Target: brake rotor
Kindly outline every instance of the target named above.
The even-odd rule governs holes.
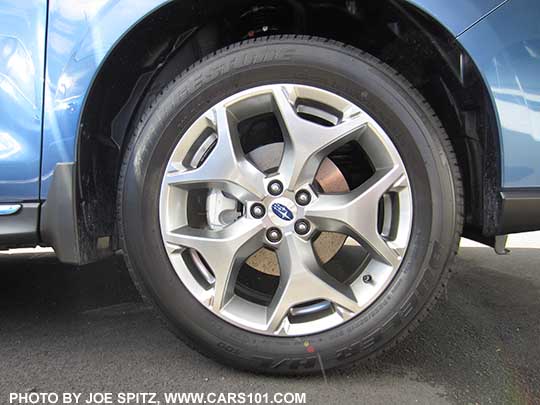
[[[323,160],[315,179],[324,193],[345,193],[350,191],[349,187],[345,178],[339,169],[329,158]],[[279,165],[283,151],[283,143],[274,143],[259,147],[248,154],[248,158],[263,172],[269,172],[276,169]],[[322,232],[313,243],[314,250],[319,259],[322,263],[326,263],[332,259],[342,247],[347,237],[341,234],[336,233]],[[252,268],[263,273],[275,276],[280,276],[279,265],[276,254],[272,251],[264,248],[259,250],[249,258],[246,262]]]

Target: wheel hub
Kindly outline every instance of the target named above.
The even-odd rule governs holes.
[[[228,197],[219,190],[212,190],[207,200],[207,223],[215,229],[221,229],[233,222],[231,212],[236,208],[236,202],[233,197]],[[326,158],[322,163],[316,175],[316,182],[324,193],[344,193],[350,190],[344,175],[340,170],[330,159]],[[278,167],[283,151],[283,143],[275,143],[261,146],[249,153],[248,158],[263,171],[270,172]],[[314,242],[314,250],[322,264],[329,262],[340,250],[348,237],[337,233],[321,232]],[[246,263],[253,269],[265,274],[276,276],[280,274],[279,265],[275,254],[267,249],[261,249],[249,258]],[[274,203],[281,204],[290,209],[295,219],[296,205],[291,199],[283,198],[271,200],[270,209],[266,210],[276,227],[290,225],[289,221],[281,219],[271,207]]]

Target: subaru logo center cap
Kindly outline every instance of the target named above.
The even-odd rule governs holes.
[[[281,203],[277,202],[274,202],[271,206],[271,208],[274,214],[281,219],[285,221],[291,221],[294,219],[294,215],[292,211],[285,205]]]
[[[288,228],[293,225],[296,219],[298,207],[294,201],[290,199],[285,197],[281,197],[270,202],[268,206],[267,215],[268,218],[274,226],[281,228]]]

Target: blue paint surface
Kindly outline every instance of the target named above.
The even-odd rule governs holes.
[[[504,0],[409,0],[407,1],[420,9],[447,28],[450,33],[457,36],[463,32],[472,25],[504,2]]]
[[[41,142],[42,104],[46,22],[46,0],[2,0],[0,4],[0,201],[14,202],[39,199],[39,185]]]
[[[459,37],[459,41],[468,51],[479,68],[487,83],[498,112],[498,122],[501,134],[503,163],[503,187],[508,188],[540,187],[540,3],[536,0],[511,0],[483,20],[473,28]]]
[[[57,163],[75,161],[79,121],[85,99],[90,89],[93,80],[105,58],[121,38],[134,26],[149,13],[169,1],[162,0],[49,0],[49,14],[47,56],[47,82],[45,96],[45,110],[43,140],[42,183],[42,199],[46,198],[52,175]]]

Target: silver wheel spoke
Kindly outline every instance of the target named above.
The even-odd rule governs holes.
[[[267,328],[270,333],[279,333],[281,327],[291,308],[296,305],[320,299],[328,301],[351,312],[355,313],[360,310],[353,291],[349,286],[341,283],[332,277],[321,267],[310,243],[291,234],[283,240],[277,251],[281,271],[280,284],[267,311]]]
[[[383,195],[396,187],[403,187],[402,185],[405,173],[401,165],[397,165],[391,169],[377,171],[371,178],[358,188],[347,194],[331,195],[321,195],[311,206],[306,209],[306,217],[313,221],[320,230],[347,234],[360,242],[376,259],[394,267],[399,265],[400,253],[391,248],[378,232],[378,214],[379,202]]]
[[[205,187],[209,188],[216,187],[228,192],[240,200],[254,200],[263,198],[265,194],[264,181],[264,175],[246,159],[241,147],[235,118],[224,106],[218,106],[213,109],[218,137],[215,146],[200,167],[181,171],[173,170],[167,173],[165,181],[170,185],[188,188]]]
[[[285,187],[292,190],[299,186],[312,182],[317,171],[323,159],[332,151],[361,135],[367,124],[366,116],[362,113],[344,119],[336,125],[327,127],[301,118],[297,113],[288,95],[285,87],[276,87],[273,92],[277,115],[284,134],[285,142],[284,154],[279,169],[279,174],[283,180]]]
[[[215,278],[213,306],[214,310],[219,311],[224,307],[233,294],[236,274],[242,264],[249,256],[262,247],[263,237],[263,228],[258,221],[242,218],[221,231],[213,231],[184,227],[167,233],[165,237],[166,242],[170,245],[194,249],[202,256],[214,274]]]

